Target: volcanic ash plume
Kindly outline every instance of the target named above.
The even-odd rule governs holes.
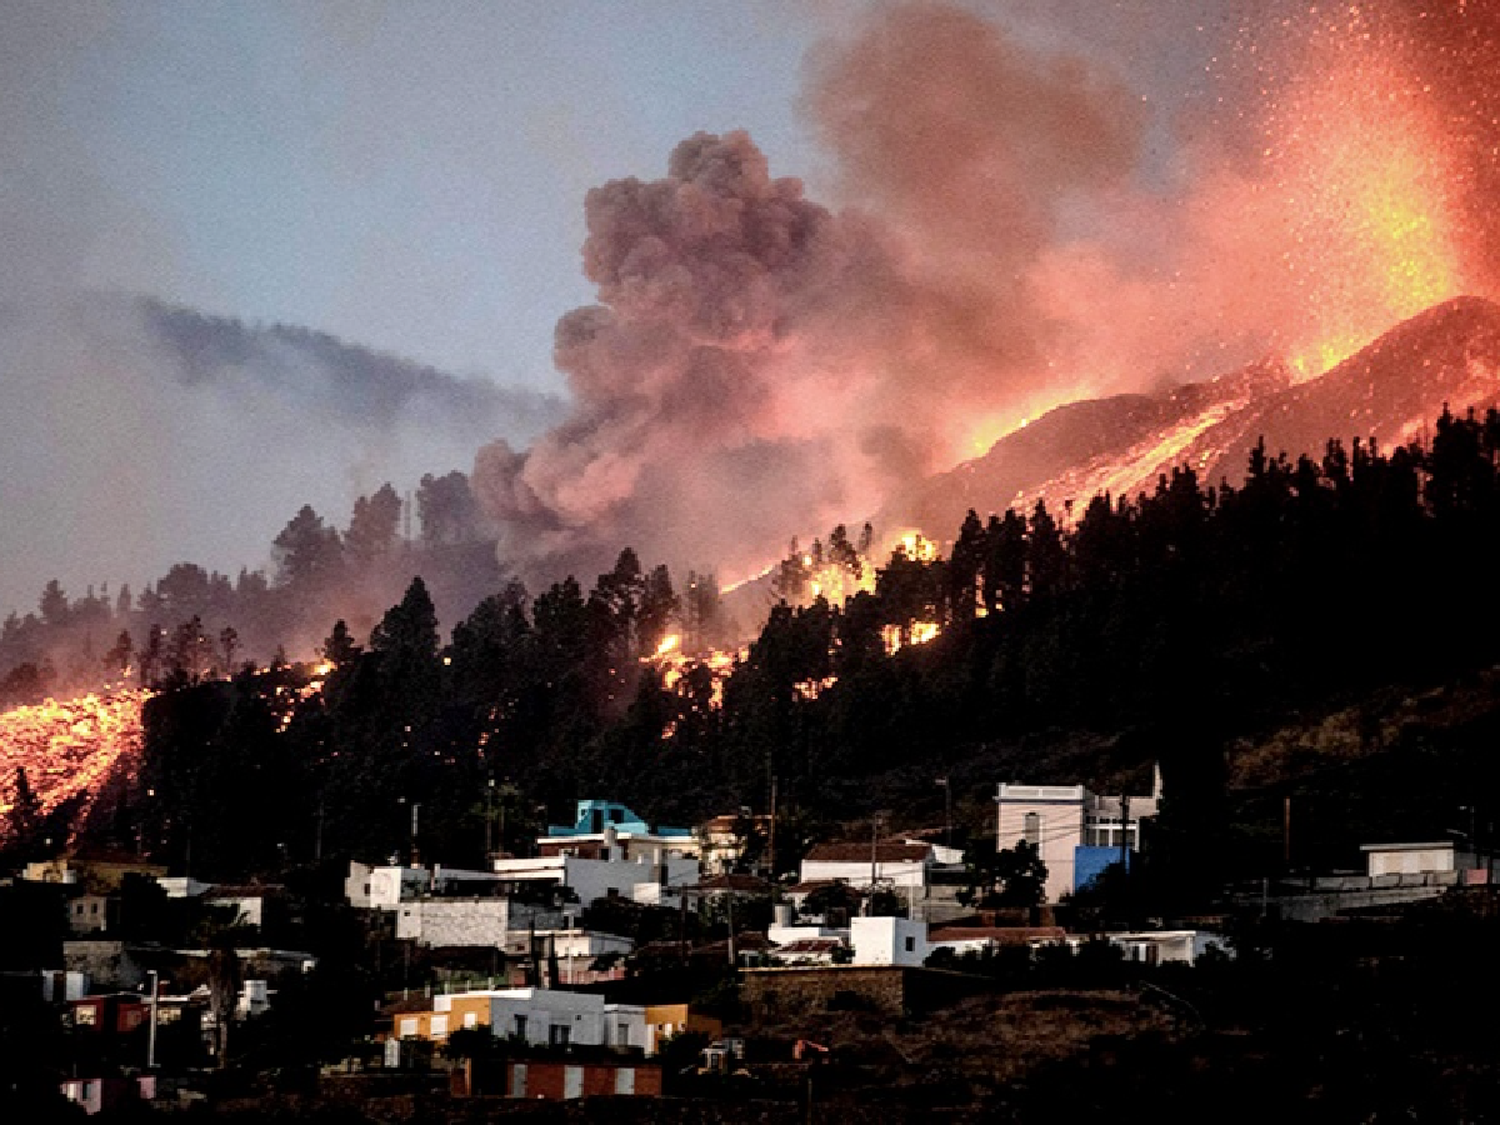
[[[960,21],[917,21],[908,29],[881,27],[822,56],[809,109],[848,139],[849,196],[862,210],[835,213],[805,198],[798,180],[771,178],[765,158],[744,133],[698,134],[676,148],[664,180],[617,180],[588,193],[584,263],[601,303],[563,316],[556,331],[556,360],[577,398],[574,415],[523,453],[500,441],[479,452],[473,476],[486,510],[508,531],[501,553],[534,579],[603,564],[624,544],[675,563],[743,566],[765,561],[789,536],[871,512],[891,487],[953,461],[955,420],[1001,411],[1015,419],[1046,379],[1044,322],[1012,279],[1026,255],[1049,238],[1069,189],[1105,181],[1127,167],[1136,125],[1110,108],[1125,101],[1078,63],[1043,63],[1008,44],[993,26],[966,16]],[[898,78],[920,72],[916,88]],[[894,122],[885,111],[907,105]]]
[[[679,146],[662,181],[617,180],[588,195],[585,267],[601,302],[562,318],[555,353],[577,399],[572,415],[525,453],[499,442],[479,454],[475,482],[491,515],[509,530],[503,554],[534,579],[606,565],[623,544],[676,564],[748,567],[774,556],[788,537],[866,515],[918,477],[979,453],[1026,418],[1073,399],[1211,377],[1274,356],[1310,380],[1401,320],[1462,292],[1485,292],[1499,259],[1489,201],[1500,178],[1500,98],[1491,79],[1500,19],[1465,4],[1322,7],[1246,2],[1261,13],[1216,47],[1206,89],[1184,96],[1169,118],[1122,85],[1104,63],[1038,51],[972,11],[931,1],[883,5],[811,55],[804,110],[829,155],[841,212],[807,201],[795,180],[770,178],[765,158],[744,134],[698,135]],[[1182,13],[1213,4],[1150,6],[1137,29],[1165,53],[1181,48]],[[1156,159],[1144,138],[1171,134],[1172,159]]]

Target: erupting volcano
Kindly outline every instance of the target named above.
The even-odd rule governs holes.
[[[474,472],[480,499],[505,532],[501,558],[535,579],[600,569],[622,542],[670,563],[753,573],[791,536],[880,513],[876,532],[887,547],[911,525],[938,539],[951,536],[965,506],[987,511],[1039,495],[1084,501],[1092,490],[1132,491],[1178,460],[1233,479],[1251,430],[1295,457],[1333,436],[1401,440],[1422,417],[1487,399],[1488,358],[1456,359],[1462,339],[1485,353],[1483,305],[1448,305],[1355,372],[1340,365],[1395,325],[1461,296],[1490,292],[1494,225],[1479,186],[1495,183],[1500,101],[1482,79],[1495,55],[1495,17],[1459,5],[1273,9],[1279,18],[1250,20],[1169,122],[1181,146],[1169,167],[1152,165],[1152,119],[1118,74],[1092,58],[1043,51],[986,20],[945,4],[888,6],[811,57],[805,111],[833,159],[832,204],[812,202],[800,181],[772,177],[767,158],[744,133],[700,134],[679,145],[660,181],[618,180],[589,193],[584,261],[601,303],[566,315],[557,327],[557,359],[576,396],[573,416],[524,452],[500,443],[481,452]],[[1397,370],[1399,351],[1421,369]]]

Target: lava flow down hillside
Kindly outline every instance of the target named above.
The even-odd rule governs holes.
[[[1320,455],[1329,439],[1373,441],[1384,449],[1420,437],[1446,407],[1457,413],[1500,404],[1500,306],[1481,298],[1455,298],[1405,321],[1320,377],[1299,383],[1285,365],[1260,364],[1229,376],[1156,395],[1125,395],[1063,406],[999,441],[986,455],[927,480],[881,512],[881,526],[918,526],[954,532],[970,508],[983,513],[1012,507],[1024,511],[1040,499],[1061,515],[1071,502],[1077,512],[1093,495],[1131,496],[1154,488],[1159,476],[1182,464],[1194,468],[1206,485],[1242,480],[1254,446],[1263,440],[1269,455]]]
[[[26,781],[36,799],[36,813],[42,817],[67,805],[69,823],[76,827],[85,824],[95,803],[112,782],[128,783],[138,766],[143,741],[142,708],[150,693],[141,689],[100,696],[91,694],[69,701],[48,700],[37,705],[19,707],[0,714],[0,834],[9,830],[17,795],[18,771],[24,770]]]

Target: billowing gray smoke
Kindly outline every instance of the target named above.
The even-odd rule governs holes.
[[[601,303],[566,314],[557,326],[555,356],[577,399],[572,417],[523,453],[500,441],[479,452],[473,477],[483,505],[506,530],[501,554],[534,581],[601,566],[624,544],[677,565],[720,564],[730,576],[777,553],[788,537],[866,514],[899,483],[953,460],[966,431],[989,414],[1018,411],[1045,380],[1041,343],[1048,329],[1016,279],[1016,261],[1049,237],[1069,190],[1108,180],[1128,167],[1136,125],[1115,91],[1076,63],[1045,63],[1006,43],[994,27],[971,17],[920,5],[896,10],[861,39],[829,49],[815,70],[809,108],[843,163],[848,198],[869,208],[836,213],[806,198],[799,180],[772,178],[765,157],[745,133],[697,134],[677,146],[663,180],[616,180],[588,193],[584,265]]]
[[[803,196],[798,181],[770,177],[765,159],[743,132],[719,137],[701,133],[678,146],[663,181],[614,181],[588,193],[585,267],[602,303],[569,312],[557,325],[555,356],[577,399],[574,415],[522,454],[499,441],[480,452],[475,469],[476,488],[488,510],[509,532],[502,551],[532,563],[589,566],[626,542],[693,560],[720,558],[746,538],[775,543],[808,512],[846,498],[832,420],[803,414],[818,388],[835,389],[847,376],[834,366],[828,336],[835,331],[859,332],[871,312],[850,306],[850,295],[864,290],[862,279],[890,272],[872,244]]]

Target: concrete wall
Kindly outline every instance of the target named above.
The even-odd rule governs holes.
[[[396,935],[398,939],[411,940],[426,946],[471,946],[504,948],[510,931],[534,926],[545,929],[561,927],[562,913],[500,898],[484,899],[424,899],[401,904],[397,912]]]

